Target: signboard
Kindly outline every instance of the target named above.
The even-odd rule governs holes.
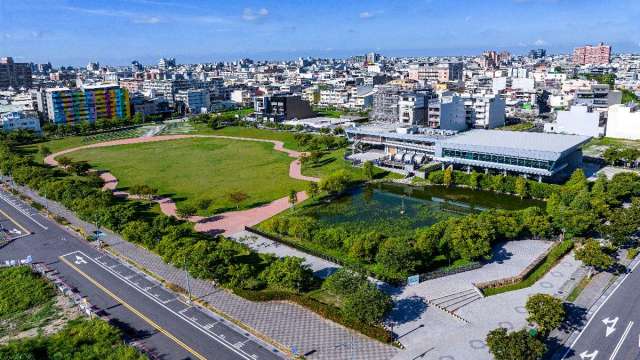
[[[420,279],[419,275],[412,275],[414,276],[409,276],[407,279],[407,285],[410,286],[411,286],[419,284],[420,280]]]

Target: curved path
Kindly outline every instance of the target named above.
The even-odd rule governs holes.
[[[192,216],[188,220],[194,223],[196,231],[210,233],[214,235],[219,234],[229,235],[244,230],[244,226],[253,226],[287,209],[289,205],[288,196],[276,200],[268,204],[247,210],[227,212],[209,217]],[[302,175],[301,170],[301,164],[299,158],[303,153],[285,148],[283,142],[274,140],[214,135],[163,135],[165,136],[145,137],[115,140],[66,149],[47,156],[44,161],[47,165],[58,166],[58,162],[55,158],[65,154],[85,149],[106,147],[131,144],[165,141],[192,138],[216,138],[246,141],[269,142],[274,144],[274,149],[286,153],[295,160],[290,163],[289,176],[295,179],[307,181],[318,182],[319,178]],[[110,190],[116,196],[132,198],[137,197],[123,191],[117,191],[117,178],[108,172],[104,172],[99,175],[104,181],[103,190]],[[160,205],[161,210],[165,215],[178,217],[175,203],[170,197],[160,197],[153,200]],[[305,200],[309,197],[302,191],[297,193],[298,203]]]

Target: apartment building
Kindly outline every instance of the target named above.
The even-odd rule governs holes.
[[[605,84],[590,84],[588,86],[577,88],[575,92],[574,105],[584,105],[601,109],[605,109],[612,105],[621,103],[622,95],[620,91],[610,90],[609,86]]]
[[[447,92],[442,94],[439,98],[430,100],[428,104],[427,119],[427,127],[437,129],[459,131],[467,130],[466,111],[463,99],[455,93]]]
[[[591,64],[596,65],[609,64],[611,60],[611,46],[601,43],[595,46],[588,45],[581,47],[575,48],[573,52],[573,63],[579,65],[584,65]]]
[[[271,96],[261,96],[255,98],[254,109],[255,121],[281,122],[289,120],[309,118],[315,116],[308,102],[302,100],[299,95],[275,95]]]
[[[15,88],[13,89],[28,88],[32,87],[32,75],[31,64],[27,63],[15,63],[11,57],[0,58],[0,89]]]
[[[414,126],[423,126],[426,124],[428,104],[426,95],[414,93],[405,93],[400,96],[398,103],[398,111],[399,115],[398,122],[401,126],[409,127]]]
[[[46,89],[46,97],[47,113],[49,120],[56,124],[72,124],[87,121],[92,123],[99,119],[129,118],[131,114],[129,95],[128,91],[115,85],[100,85],[96,86],[90,86],[79,89],[60,88]]]
[[[187,112],[194,114],[207,113],[211,105],[210,96],[210,92],[206,89],[190,89],[186,90],[180,90],[176,93],[175,98],[176,103],[182,103],[186,108]]]
[[[491,129],[503,126],[505,125],[505,102],[499,95],[485,94],[475,94],[463,93],[462,95],[466,112],[466,119],[468,124],[473,128]]]
[[[606,136],[608,137],[635,140],[640,140],[640,109],[637,104],[618,104],[610,107],[609,106],[606,130]]]
[[[40,122],[37,116],[33,115],[26,114],[25,112],[11,112],[0,115],[0,130],[7,132],[20,129],[26,130],[30,130],[38,133],[41,132]]]
[[[593,107],[582,105],[573,106],[567,111],[558,111],[555,123],[546,123],[543,131],[548,132],[596,137],[604,136],[605,130],[605,118],[603,112],[595,111]]]

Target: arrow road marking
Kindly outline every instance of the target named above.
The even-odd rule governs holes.
[[[83,260],[85,259],[77,255],[76,256],[76,260],[73,262],[78,265],[83,264],[87,264],[86,260]]]
[[[583,352],[579,355],[582,360],[589,359],[594,360],[598,354],[598,350],[589,353],[586,351]]]
[[[619,319],[618,317],[613,318],[615,319],[610,320],[609,317],[606,318],[601,321],[607,326],[606,330],[606,334],[605,337],[607,337],[613,333],[616,329],[616,325]]]
[[[634,323],[633,321],[630,321],[625,330],[621,338],[617,344],[609,359],[610,360],[614,360],[622,346],[622,345],[629,333]]]

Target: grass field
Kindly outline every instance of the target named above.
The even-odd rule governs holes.
[[[362,168],[352,166],[348,161],[344,160],[345,148],[324,153],[318,162],[314,164],[309,163],[303,164],[302,173],[307,176],[313,176],[321,178],[330,174],[336,171],[343,170],[350,174],[353,180],[358,181],[366,180]],[[377,168],[374,168],[375,178],[403,178],[402,176],[394,173],[390,173]]]
[[[94,168],[111,171],[119,180],[118,187],[125,189],[133,185],[144,184],[157,188],[160,194],[171,196],[178,205],[188,203],[194,205],[202,200],[211,200],[209,206],[200,210],[199,214],[208,215],[236,208],[226,197],[228,193],[234,191],[243,191],[251,197],[240,205],[242,209],[269,202],[287,195],[291,189],[300,190],[305,189],[305,182],[290,178],[288,174],[291,158],[284,153],[273,150],[273,145],[269,143],[220,139],[186,139],[166,142],[146,143],[104,148],[87,149],[69,154],[72,159],[88,161]]]
[[[585,155],[594,156],[601,156],[608,147],[614,146],[627,147],[636,149],[640,149],[640,141],[636,140],[619,139],[615,138],[603,137],[601,138],[592,138],[588,143],[583,146],[583,151]]]
[[[194,124],[194,134],[209,134],[227,136],[275,140],[283,142],[286,148],[294,150],[301,150],[294,138],[294,133],[286,131],[281,131],[248,127],[230,126],[214,130],[203,124]]]

